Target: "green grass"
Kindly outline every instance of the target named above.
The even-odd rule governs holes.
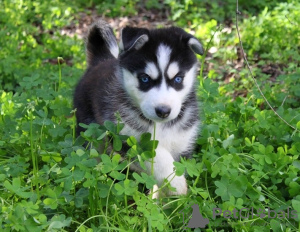
[[[223,20],[233,19],[231,9],[235,9],[235,2],[228,0],[227,9],[220,7],[215,3],[191,1],[168,1],[164,4],[158,1],[149,1],[146,6],[158,9],[169,7],[172,19],[180,26],[186,25],[201,39],[205,46],[214,47],[216,52],[207,56],[205,61],[198,58],[204,64],[198,92],[202,111],[200,116],[203,124],[192,159],[175,162],[177,176],[186,172],[189,188],[188,196],[168,197],[155,201],[146,193],[155,183],[154,176],[129,172],[129,167],[133,159],[143,166],[144,161],[153,157],[153,149],[158,145],[149,134],[144,134],[139,142],[132,136],[121,136],[122,122],[117,125],[107,122],[103,125],[91,124],[80,138],[75,138],[75,121],[72,97],[75,85],[85,70],[84,40],[59,34],[60,29],[78,20],[78,15],[88,6],[98,5],[97,9],[109,16],[117,15],[119,7],[107,12],[112,7],[101,1],[90,1],[87,6],[83,1],[52,1],[50,6],[46,1],[1,0],[0,5],[0,84],[0,231],[184,231],[182,209],[186,217],[191,214],[190,204],[198,204],[202,215],[210,220],[206,231],[299,231],[300,209],[300,133],[286,125],[267,106],[251,79],[247,70],[238,59],[237,52],[238,40],[233,25],[227,30]],[[256,10],[254,3],[248,4],[242,1],[241,10],[247,17],[239,23],[243,41],[252,69],[263,92],[279,115],[300,130],[299,12],[300,4],[296,1],[268,5],[268,1],[260,1],[261,8]],[[222,215],[214,217],[213,208],[232,211],[245,208],[252,209],[259,216],[226,218]],[[135,1],[119,0],[116,4],[131,3],[130,8],[119,12],[123,15],[135,13]],[[123,141],[130,147],[125,160],[112,153],[120,151]],[[105,152],[99,153],[95,148],[101,145]],[[209,11],[200,13],[204,16],[199,16],[199,10],[206,7]],[[288,210],[297,210],[297,215],[287,214]],[[62,59],[72,62],[72,66],[62,63]],[[107,150],[109,142],[113,144],[113,151]],[[277,71],[276,75],[265,72],[271,69]],[[86,148],[85,141],[92,145]],[[217,23],[224,23],[218,28]]]

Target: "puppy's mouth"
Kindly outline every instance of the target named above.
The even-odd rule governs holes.
[[[159,118],[147,118],[150,120],[154,122],[160,123],[164,123],[172,120],[173,119],[165,118],[164,119],[157,117]]]
[[[170,107],[163,105],[156,107],[151,112],[145,111],[141,111],[143,112],[143,116],[149,120],[154,121],[152,122],[164,123],[170,121],[174,119],[174,114],[172,114],[172,110]],[[175,117],[176,119],[176,116]]]

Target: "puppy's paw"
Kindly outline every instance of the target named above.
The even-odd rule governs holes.
[[[155,184],[153,187],[153,189],[151,189],[149,194],[151,195],[152,193],[152,199],[159,199],[159,187]]]
[[[187,193],[187,189],[188,191],[186,180],[184,176],[175,176],[171,182],[170,183],[172,187],[176,189],[176,191],[169,191],[169,195],[186,195]]]

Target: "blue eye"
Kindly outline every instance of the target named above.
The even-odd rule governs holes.
[[[150,81],[150,77],[146,74],[141,74],[139,77],[140,81],[143,83],[149,83]]]
[[[143,77],[142,76],[141,80],[144,84],[145,83],[149,82],[149,77],[145,77],[147,76]]]
[[[174,78],[174,82],[178,84],[182,83],[183,79],[182,77],[178,76]]]

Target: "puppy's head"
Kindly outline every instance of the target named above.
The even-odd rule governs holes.
[[[198,63],[194,52],[201,55],[204,53],[202,45],[197,39],[180,28],[174,27],[163,29],[148,30],[144,28],[137,28],[127,27],[122,30],[120,46],[121,52],[119,59],[123,75],[123,81],[124,87],[136,106],[140,109],[144,116],[150,120],[157,122],[164,122],[172,120],[178,117],[184,102],[192,89],[195,80]]]

